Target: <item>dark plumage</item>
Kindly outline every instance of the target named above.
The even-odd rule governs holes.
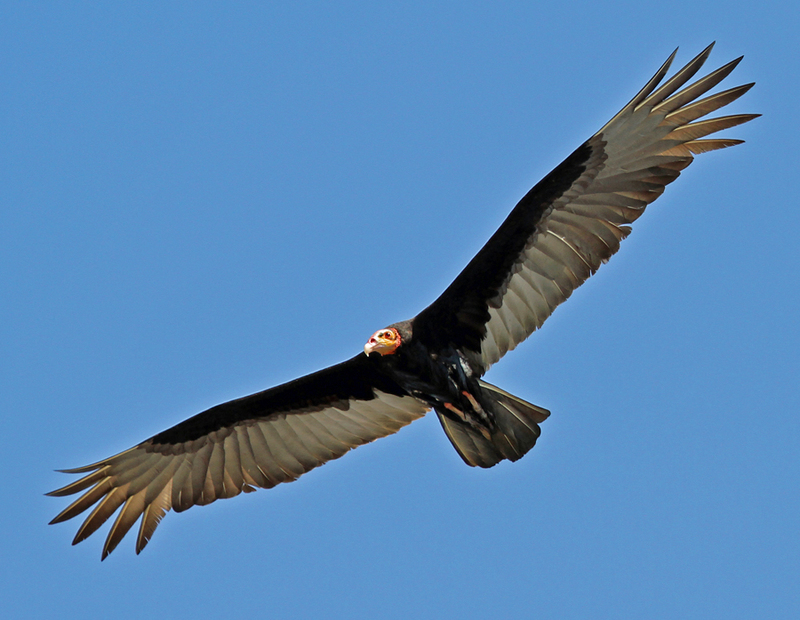
[[[291,480],[359,445],[390,434],[434,408],[449,439],[468,465],[490,467],[504,459],[517,460],[533,447],[549,412],[480,380],[489,367],[534,332],[569,295],[615,253],[635,221],[693,159],[693,155],[738,144],[741,140],[703,137],[751,120],[758,115],[739,115],[697,120],[739,98],[752,83],[698,99],[733,71],[740,58],[684,88],[709,55],[711,46],[661,85],[675,53],[626,107],[524,196],[489,241],[438,299],[414,318],[377,331],[360,354],[347,361],[277,387],[213,407],[117,455],[68,472],[84,476],[49,495],[83,494],[51,522],[63,522],[93,506],[72,543],[83,541],[119,509],[103,549],[104,559],[141,517],[135,552],[141,552],[167,510],[179,511]]]

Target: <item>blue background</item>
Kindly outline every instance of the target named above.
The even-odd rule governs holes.
[[[270,618],[800,618],[798,326],[798,74],[796,2],[674,2],[667,3],[399,2],[388,8],[369,2],[218,3],[3,3],[0,7],[0,410],[3,422],[0,593],[7,618],[265,617]],[[487,379],[553,412],[535,449],[523,460],[484,471],[465,467],[432,416],[313,472],[296,483],[168,516],[138,558],[127,538],[105,563],[98,562],[105,530],[73,549],[69,544],[79,523],[45,525],[67,502],[42,495],[72,479],[52,470],[97,461],[219,402],[269,387],[354,355],[374,330],[415,314],[436,297],[476,252],[523,194],[629,100],[678,44],[680,66],[715,39],[709,70],[743,53],[747,57],[723,87],[759,82],[730,112],[761,112],[765,117],[723,134],[748,140],[744,146],[702,156],[645,214],[620,252],[530,339],[493,368]]]

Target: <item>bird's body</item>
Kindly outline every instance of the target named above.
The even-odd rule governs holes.
[[[103,549],[104,559],[141,517],[136,553],[146,545],[161,518],[171,509],[178,511],[291,480],[359,445],[390,434],[434,409],[451,443],[468,465],[490,467],[504,459],[517,460],[533,447],[549,412],[481,380],[489,367],[541,326],[553,310],[617,251],[630,226],[698,154],[738,144],[739,140],[703,137],[750,120],[757,115],[735,115],[697,121],[743,95],[753,84],[741,86],[698,99],[733,71],[738,59],[685,87],[710,54],[710,46],[662,85],[673,55],[628,105],[524,196],[489,241],[444,292],[416,317],[379,330],[368,340],[363,353],[337,365],[262,392],[215,406],[117,455],[85,467],[65,471],[85,476],[50,494],[57,496],[84,493],[52,521],[62,522],[93,506],[72,543],[85,539],[119,509]]]

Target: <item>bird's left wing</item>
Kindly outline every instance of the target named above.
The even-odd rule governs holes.
[[[414,334],[431,347],[459,346],[484,371],[538,328],[563,301],[619,249],[620,241],[630,233],[630,226],[693,159],[693,155],[738,144],[742,140],[703,137],[745,122],[759,115],[745,114],[697,120],[737,99],[753,85],[748,84],[698,99],[725,78],[739,62],[739,58],[680,90],[702,66],[711,51],[711,45],[661,86],[675,52],[636,96],[616,116],[525,195],[498,230],[442,295],[414,319]]]
[[[171,508],[178,512],[221,499],[295,480],[304,473],[359,446],[395,432],[427,412],[428,406],[407,395],[398,385],[377,372],[363,353],[348,361],[260,393],[218,405],[159,434],[126,451],[93,464],[63,472],[86,475],[49,495],[62,496],[84,493],[50,523],[63,522],[95,506],[78,531],[72,544],[83,541],[121,508],[109,532],[101,555],[104,560],[141,516],[136,552],[143,550],[161,519]]]

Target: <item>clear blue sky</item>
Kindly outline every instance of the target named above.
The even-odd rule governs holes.
[[[798,395],[800,215],[796,197],[798,120],[797,4],[788,2],[677,2],[663,3],[404,2],[384,9],[371,2],[214,3],[3,3],[0,7],[0,406],[4,427],[0,600],[7,618],[502,618],[800,618],[800,399]],[[71,479],[52,470],[82,465],[118,452],[209,406],[316,370],[357,353],[373,330],[417,313],[444,289],[528,189],[627,102],[678,44],[680,65],[716,39],[709,69],[744,53],[746,57],[726,84],[758,83],[731,111],[764,113],[764,117],[724,135],[747,139],[746,145],[701,157],[646,213],[618,255],[556,312],[542,330],[492,369],[488,380],[553,411],[536,448],[520,462],[482,471],[464,466],[432,416],[309,474],[298,482],[166,517],[147,549],[137,558],[129,538],[101,565],[102,532],[74,548],[69,545],[78,523],[45,525],[67,502],[42,495]]]

